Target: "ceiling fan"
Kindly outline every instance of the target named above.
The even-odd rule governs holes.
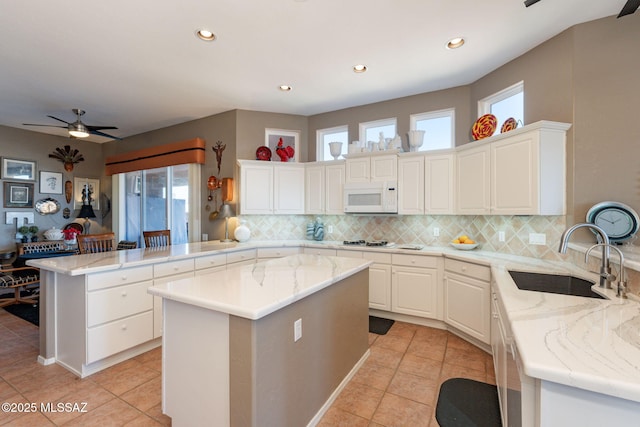
[[[627,15],[632,14],[640,7],[640,0],[627,0],[627,1],[619,14],[617,18]],[[536,3],[541,0],[525,0],[524,3],[526,7],[528,7]]]
[[[72,109],[72,112],[77,116],[77,120],[72,123],[50,115],[46,116],[64,123],[68,126],[62,126],[39,124],[33,124],[25,123],[22,125],[31,126],[37,126],[56,127],[66,129],[68,129],[71,138],[86,138],[91,134],[114,139],[120,140],[123,139],[100,131],[104,129],[118,129],[117,127],[111,126],[98,126],[86,125],[81,121],[80,117],[85,114],[85,111],[80,109]]]

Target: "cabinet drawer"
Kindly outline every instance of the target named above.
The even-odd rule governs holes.
[[[227,262],[227,258],[226,254],[215,254],[217,255],[212,255],[200,257],[195,259],[195,269],[198,270],[206,268],[225,266]]]
[[[153,311],[150,311],[129,317],[103,325],[88,329],[87,335],[87,363],[91,363],[119,352],[136,346],[152,339],[153,337]]]
[[[89,292],[87,296],[87,323],[89,327],[108,322],[152,309],[153,305],[153,296],[147,293],[147,289],[153,285],[151,280],[124,286],[112,287],[107,289]]]
[[[341,257],[362,259],[364,254],[360,251],[356,251],[343,249],[339,249],[337,250],[336,251],[336,256]]]
[[[142,267],[129,268],[101,273],[95,273],[87,275],[87,290],[91,291],[125,284],[138,282],[152,279],[153,275],[153,271],[152,266],[140,266]]]
[[[437,268],[437,257],[427,256],[410,255],[402,254],[392,254],[392,264],[395,265],[430,268]]]
[[[287,248],[261,248],[257,249],[257,258],[278,258],[293,255],[299,254],[299,248],[285,247]]]
[[[377,263],[387,264],[391,264],[392,260],[392,254],[388,253],[372,252],[366,252],[366,250],[363,254],[364,259],[373,261]]]
[[[174,261],[154,265],[153,268],[154,274],[154,278],[178,274],[186,272],[194,271],[194,261],[195,260],[191,259],[184,260]]]
[[[256,259],[256,252],[255,248],[250,250],[247,250],[229,253],[227,255],[227,264],[252,260]]]
[[[445,270],[468,276],[474,278],[485,281],[490,281],[490,269],[488,266],[482,265],[445,258]]]
[[[336,256],[336,250],[334,249],[322,248],[309,247],[305,247],[303,252],[306,254],[318,255],[327,256]]]

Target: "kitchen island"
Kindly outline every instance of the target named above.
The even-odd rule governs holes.
[[[318,420],[340,390],[368,355],[368,267],[371,262],[367,260],[315,255],[295,255],[171,282],[150,288],[149,293],[163,298],[163,412],[170,416],[174,426],[256,426],[260,425],[299,426]]]

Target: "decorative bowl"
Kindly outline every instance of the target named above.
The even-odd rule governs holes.
[[[454,243],[450,243],[451,246],[456,249],[461,250],[472,250],[478,247],[479,245],[479,243],[470,244],[462,243],[457,243],[459,244]]]
[[[63,240],[64,236],[63,232],[61,230],[54,228],[52,228],[43,233],[43,235],[46,240]]]

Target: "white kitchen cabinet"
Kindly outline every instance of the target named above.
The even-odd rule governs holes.
[[[438,257],[416,255],[392,254],[391,305],[393,312],[434,319],[442,320],[442,304],[439,290],[440,284],[438,269]]]
[[[456,199],[457,213],[463,215],[487,214],[491,213],[490,205],[491,201],[490,193],[491,165],[490,144],[484,144],[482,145],[475,145],[471,148],[462,149],[456,152]]]
[[[408,153],[399,155],[398,162],[398,214],[411,215],[421,215],[425,213],[425,158],[424,154]]]
[[[239,214],[304,214],[305,196],[305,165],[298,163],[286,163],[238,160],[238,164],[240,168],[240,199]]]
[[[257,249],[246,249],[244,250],[236,251],[227,253],[227,263],[226,265],[227,269],[234,267],[245,265],[250,265],[256,263]]]
[[[364,251],[342,250],[337,250],[336,255],[341,257],[362,258],[373,261],[369,268],[369,307],[375,309],[391,311],[391,254],[387,253]]]
[[[566,131],[569,125],[560,123],[542,122],[525,131],[521,131],[491,144],[491,213],[501,215],[562,215],[566,214],[565,203],[565,162]]]
[[[161,337],[163,332],[163,319],[162,298],[157,296],[153,296],[153,338]],[[194,278],[194,271],[183,272],[153,279],[153,285],[155,286],[162,285],[172,281],[191,278]]]
[[[297,247],[279,247],[277,248],[257,248],[257,261],[266,260],[275,258],[279,258],[298,254],[302,251]]]
[[[375,153],[353,154],[346,159],[346,182],[350,183],[355,182],[374,182],[397,181],[398,178],[397,173],[397,152],[394,151],[391,155],[385,152]]]
[[[425,156],[424,175],[425,181],[424,212],[427,214],[436,214],[440,215],[451,214],[455,214],[455,152],[451,152],[436,154],[428,154]]]
[[[199,257],[194,259],[195,266],[195,270],[194,274],[197,276],[223,270],[226,269],[226,253],[210,255]]]
[[[325,256],[336,256],[336,250],[334,249],[325,248],[311,247],[307,247],[303,248],[303,253],[306,254]]]
[[[491,313],[490,292],[490,268],[486,266],[447,258],[445,262],[444,293],[444,321],[448,324],[486,344],[491,344],[491,330],[490,319]]]
[[[337,161],[317,162],[306,164],[305,173],[305,213],[317,215],[320,214],[344,215],[343,198],[343,188],[345,181],[345,163],[343,159]]]

